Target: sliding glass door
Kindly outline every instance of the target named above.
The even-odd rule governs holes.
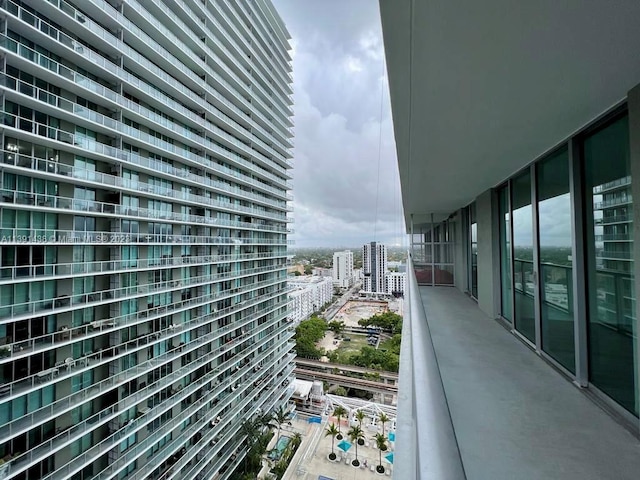
[[[574,322],[572,267],[572,208],[570,196],[570,178],[568,152],[567,147],[539,162],[536,169],[537,175],[538,228],[541,334],[541,348],[570,372],[575,373]]]
[[[531,176],[528,170],[512,180],[513,255],[513,273],[515,298],[514,309],[515,317],[514,325],[517,331],[526,337],[530,341],[535,343],[535,314],[534,301],[535,281],[533,259],[533,229],[531,197]]]

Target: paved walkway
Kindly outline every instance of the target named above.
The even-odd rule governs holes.
[[[484,315],[473,301],[456,289],[445,287],[420,287],[448,401],[468,480],[544,480],[548,479],[575,480],[638,480],[640,476],[640,441],[498,323]]]

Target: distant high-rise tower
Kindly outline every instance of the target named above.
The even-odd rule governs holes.
[[[363,289],[365,292],[380,293],[385,293],[385,274],[387,270],[387,249],[385,245],[376,242],[372,242],[367,244],[363,245]]]
[[[333,279],[334,285],[340,288],[348,288],[352,286],[354,281],[353,262],[353,253],[349,250],[338,252],[334,252],[333,259]]]

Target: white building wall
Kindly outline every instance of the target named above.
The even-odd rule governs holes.
[[[334,285],[340,288],[348,288],[352,286],[355,280],[353,265],[353,252],[346,250],[347,251],[335,252],[333,256],[333,274],[332,276]]]
[[[385,291],[389,294],[400,293],[404,295],[406,282],[406,274],[403,272],[388,272],[385,276]]]
[[[289,285],[293,290],[289,295],[291,312],[289,315],[290,320],[297,323],[310,317],[312,313],[320,309],[322,306],[331,301],[333,294],[333,282],[331,277],[308,277],[303,279],[289,281]]]

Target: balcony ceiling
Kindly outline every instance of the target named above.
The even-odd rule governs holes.
[[[526,2],[507,0],[380,0],[381,13],[405,214],[448,214],[472,201],[477,195],[501,182],[606,110],[623,100],[627,91],[640,82],[640,0],[538,0]]]

